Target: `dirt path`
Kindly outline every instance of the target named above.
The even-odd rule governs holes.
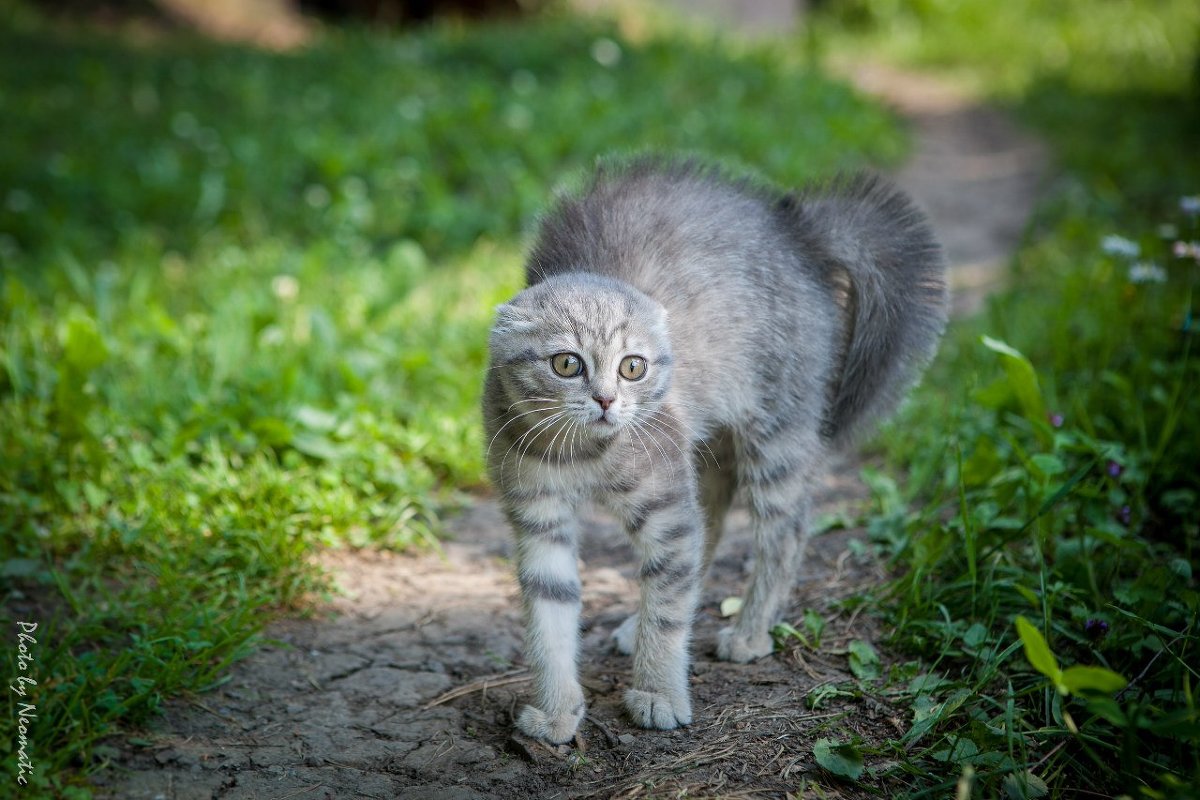
[[[449,525],[453,538],[443,557],[329,553],[323,560],[346,593],[310,620],[282,620],[267,631],[277,641],[233,668],[229,683],[192,701],[170,703],[166,716],[147,735],[153,746],[126,749],[115,769],[103,776],[99,796],[125,799],[242,798],[391,798],[434,799],[676,796],[780,796],[816,779],[830,796],[857,796],[815,768],[810,751],[814,738],[855,733],[871,743],[897,736],[909,726],[902,712],[838,689],[853,687],[845,650],[851,639],[876,640],[873,622],[844,601],[882,577],[861,546],[858,531],[837,531],[816,538],[793,602],[793,618],[812,607],[829,621],[818,652],[794,648],[749,666],[716,662],[712,654],[721,598],[739,593],[748,569],[750,546],[745,512],[737,511],[707,584],[697,628],[692,681],[697,722],[687,729],[665,733],[637,730],[622,716],[620,698],[629,676],[629,660],[609,652],[606,635],[637,604],[631,554],[618,529],[602,518],[593,519],[581,556],[585,565],[583,677],[590,707],[578,747],[551,748],[512,735],[511,721],[528,688],[520,654],[521,628],[506,525],[494,502],[483,497]],[[1006,118],[924,79],[876,70],[856,75],[860,84],[883,95],[913,121],[917,154],[898,179],[929,210],[955,264],[956,309],[976,305],[1018,239],[1045,168],[1044,153]],[[832,473],[821,496],[817,515],[859,505],[864,496],[853,460]]]
[[[842,72],[862,90],[884,100],[909,121],[915,152],[895,178],[928,211],[952,266],[953,311],[957,316],[977,311],[985,294],[1001,285],[1008,260],[1019,242],[1048,173],[1049,159],[1045,146],[1000,110],[981,104],[955,84],[926,75],[908,73],[874,65],[858,65]]]

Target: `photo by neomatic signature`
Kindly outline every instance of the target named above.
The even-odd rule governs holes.
[[[30,727],[37,714],[37,707],[32,701],[32,689],[37,686],[37,681],[31,673],[35,659],[32,648],[37,645],[37,639],[32,635],[37,631],[38,623],[18,621],[17,652],[15,662],[19,672],[9,684],[9,690],[18,697],[15,706],[17,739],[16,746],[18,771],[16,780],[19,785],[27,785],[34,768],[31,756]]]

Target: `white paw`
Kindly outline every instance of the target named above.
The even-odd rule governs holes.
[[[529,737],[543,740],[555,744],[563,744],[572,740],[585,711],[585,704],[581,701],[575,710],[551,715],[542,710],[531,705],[526,705],[519,714],[516,723],[519,730]]]
[[[774,648],[774,643],[769,633],[764,632],[753,636],[747,636],[735,627],[727,627],[718,632],[717,655],[720,660],[742,663],[747,663],[772,653]]]
[[[610,639],[615,650],[619,653],[626,655],[633,655],[637,630],[638,616],[635,612],[625,619],[612,633]]]
[[[631,689],[625,693],[625,703],[634,723],[641,727],[668,730],[691,723],[692,717],[690,700],[686,691],[670,694]]]

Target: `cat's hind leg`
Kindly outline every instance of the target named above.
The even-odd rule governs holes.
[[[699,496],[705,519],[705,546],[703,562],[703,572],[707,572],[725,529],[725,520],[738,485],[736,452],[731,431],[723,431],[720,435],[700,445],[697,451],[700,463],[698,472]]]
[[[632,655],[635,644],[639,613],[635,612],[627,617],[613,630],[610,639],[615,651],[624,655]]]
[[[817,432],[792,429],[773,430],[768,434],[738,441],[739,477],[748,490],[753,523],[755,564],[743,605],[734,623],[719,633],[717,652],[720,659],[744,663],[771,653],[774,645],[769,630],[777,622],[793,586],[803,558],[809,532],[809,519],[814,476],[824,459],[824,447]]]

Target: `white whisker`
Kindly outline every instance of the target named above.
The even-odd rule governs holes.
[[[716,469],[721,469],[719,461],[707,441],[699,436],[697,431],[686,422],[677,417],[673,417],[658,409],[646,409],[645,412],[664,422],[669,421],[684,427],[691,435],[691,446],[708,466],[708,459],[705,455],[705,450],[711,456]]]
[[[552,403],[559,402],[555,399],[549,398],[530,398],[532,399],[518,401],[509,406],[507,409],[498,416],[487,420],[490,422],[495,422],[507,417],[514,407],[522,403],[535,402],[547,402]]]
[[[660,444],[656,435],[657,430],[649,425],[647,419],[638,420],[634,417],[631,421],[635,426],[644,431],[658,450],[663,459],[664,463],[669,463],[670,460],[661,444]],[[686,456],[681,449],[680,452],[686,462]],[[675,445],[678,450],[679,445]]]
[[[572,419],[568,416],[566,425],[561,425],[552,438],[542,454],[542,462],[545,463],[546,456],[555,450],[555,446],[561,434],[563,437],[563,445],[565,445],[566,438],[565,434],[569,431],[569,427]],[[562,464],[562,446],[559,446],[556,453],[557,457],[555,463],[555,478],[565,480]],[[565,493],[566,487],[565,482],[559,490]]]
[[[548,430],[552,427],[555,422],[570,413],[565,410],[558,412],[546,420],[543,420],[536,424],[521,438],[524,439],[535,430],[538,430],[537,434],[530,438],[523,448],[518,448],[518,460],[517,467],[518,481],[521,477],[521,467],[525,456],[534,443]]]
[[[630,431],[637,437],[643,448],[647,459],[647,468],[652,467],[653,463],[653,460],[646,445],[644,440],[639,432],[636,424],[630,426]]]
[[[525,412],[516,415],[497,430],[488,445],[485,455],[485,463],[490,456],[490,452],[496,439],[504,429],[522,417],[532,414],[556,410],[555,407],[544,407]],[[565,406],[560,406],[557,408],[562,408]]]
[[[501,476],[503,475],[505,466],[510,453],[514,448],[518,448],[519,455],[523,453],[519,448],[522,442],[532,434],[540,429],[544,431],[546,427],[554,422],[554,421],[567,413],[566,411],[558,411],[547,418],[537,422],[528,429],[517,439],[513,442],[505,452],[499,470]],[[520,478],[520,459],[517,466],[518,474],[518,481]]]
[[[688,456],[687,452],[678,444],[668,430],[659,422],[650,417],[640,419],[640,423],[649,427],[651,431],[662,435],[679,452],[680,456],[687,460]]]

